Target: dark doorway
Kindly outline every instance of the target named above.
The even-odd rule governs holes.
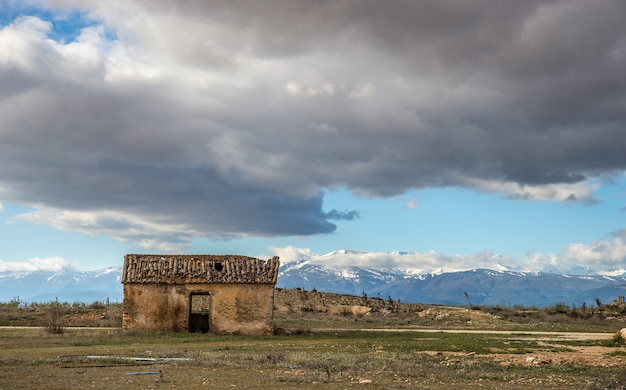
[[[191,294],[189,304],[189,332],[196,333],[208,333],[210,329],[210,307],[211,299],[210,294],[206,293],[202,294]]]

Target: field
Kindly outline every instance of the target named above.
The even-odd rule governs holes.
[[[626,387],[626,350],[623,339],[615,334],[623,326],[623,318],[609,308],[598,307],[583,315],[562,309],[461,308],[364,301],[362,297],[325,295],[323,308],[306,293],[290,291],[277,294],[275,320],[278,334],[268,337],[179,333],[123,333],[118,324],[121,309],[119,305],[93,304],[89,305],[52,303],[35,308],[11,302],[0,306],[0,389],[105,389],[312,388],[443,389],[456,388],[519,389],[614,389]],[[28,323],[35,326],[10,328]]]

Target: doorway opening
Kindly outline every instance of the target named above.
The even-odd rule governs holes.
[[[209,293],[194,293],[190,295],[189,304],[189,332],[194,333],[208,333],[210,329],[210,315],[211,297]]]

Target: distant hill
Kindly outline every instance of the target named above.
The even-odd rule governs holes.
[[[105,302],[108,298],[110,302],[121,302],[123,298],[123,287],[121,283],[122,267],[113,267],[95,271],[78,271],[68,270],[57,272],[38,271],[34,272],[17,271],[7,272],[0,272],[0,301],[5,302],[15,299],[30,302],[45,302],[57,300],[63,302],[81,302],[90,303],[96,301]]]
[[[305,289],[361,295],[365,292],[369,296],[411,302],[454,305],[484,305],[512,306],[517,305],[542,307],[555,305],[559,303],[580,306],[584,303],[588,305],[595,305],[597,299],[604,303],[608,303],[621,295],[626,295],[626,278],[622,276],[612,277],[597,275],[563,275],[543,273],[529,273],[481,269],[437,274],[433,273],[416,274],[396,269],[371,269],[358,267],[328,266],[296,262],[284,265],[281,269],[278,286],[289,288],[299,287]]]
[[[578,306],[596,304],[596,299],[606,304],[626,293],[626,276],[586,275],[565,275],[553,273],[512,271],[502,264],[494,264],[499,270],[483,269],[449,272],[425,269],[412,260],[412,254],[403,252],[380,253],[374,254],[362,251],[339,250],[320,256],[316,256],[283,264],[280,272],[278,286],[290,288],[299,287],[303,289],[362,295],[411,302],[456,305],[491,305],[512,306],[516,305],[546,307],[561,303]],[[355,266],[350,264],[374,264],[404,264],[393,268]]]
[[[286,288],[297,288],[355,295],[381,298],[387,300],[391,297],[394,301],[454,305],[491,305],[512,306],[517,305],[543,307],[561,303],[578,306],[584,303],[590,306],[595,305],[598,298],[602,303],[608,303],[621,295],[626,295],[626,276],[578,275],[564,275],[545,273],[478,269],[456,272],[430,272],[391,268],[379,268],[329,264],[340,263],[337,259],[345,258],[347,251],[342,251],[325,255],[321,262],[319,258],[287,262],[281,266],[277,287]],[[88,303],[99,301],[121,302],[123,298],[121,279],[122,267],[114,267],[96,271],[30,272],[0,272],[0,302],[18,298],[23,301],[32,302],[60,301],[67,302],[78,301]]]

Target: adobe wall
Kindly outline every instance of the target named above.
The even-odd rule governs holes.
[[[274,286],[270,284],[236,284],[222,283],[200,284],[177,284],[125,283],[124,288],[123,323],[123,330],[152,331],[187,331],[189,323],[190,297],[192,293],[210,293],[209,329],[210,333],[237,333],[255,335],[270,335],[273,331]]]

